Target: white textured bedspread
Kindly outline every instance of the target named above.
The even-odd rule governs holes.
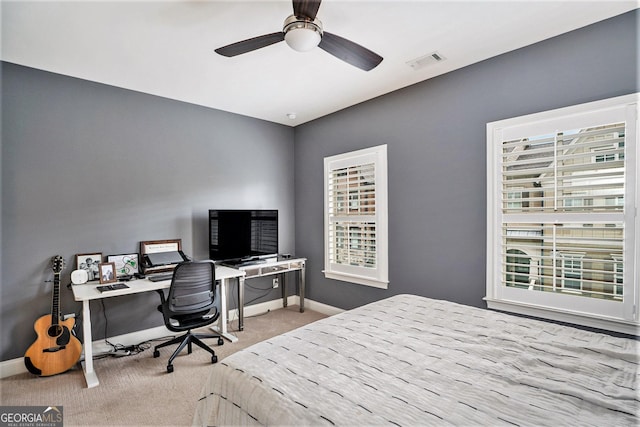
[[[237,352],[213,366],[210,378],[203,391],[194,419],[194,425],[434,425],[638,426],[640,422],[638,341],[589,332],[573,328],[417,296],[399,295],[324,319]]]

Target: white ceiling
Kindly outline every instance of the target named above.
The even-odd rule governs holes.
[[[291,1],[107,1],[2,1],[2,60],[35,68],[240,114],[292,126],[300,124],[409,85],[637,8],[638,1],[429,1],[323,0],[318,15],[325,30],[349,39],[374,51],[385,59],[373,71],[365,72],[339,60],[319,48],[307,53],[294,52],[283,42],[233,58],[226,58],[215,53],[213,49],[241,40],[282,30],[283,20],[292,13]],[[437,51],[445,60],[417,71],[407,65],[408,61]],[[288,112],[297,114],[293,121],[287,117]]]

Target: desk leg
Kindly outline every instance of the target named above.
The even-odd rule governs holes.
[[[82,364],[86,382],[88,388],[99,386],[99,382],[93,366],[93,360],[92,337],[91,325],[90,302],[89,300],[83,300],[83,328],[84,350],[84,360]]]
[[[243,332],[244,326],[244,284],[245,278],[242,276],[238,278],[238,302],[239,324],[239,330]]]
[[[287,275],[284,273],[282,273],[278,275],[280,284],[281,286],[281,290],[283,302],[283,307],[286,308],[288,304],[287,297],[287,284],[286,279],[287,281]]]
[[[233,335],[228,333],[227,328],[227,309],[226,290],[229,283],[229,279],[221,279],[220,282],[220,308],[219,325],[211,328],[212,329],[231,342],[235,342],[239,339]]]
[[[306,267],[307,266],[303,263],[301,268],[298,274],[299,274],[299,300],[300,312],[303,313],[304,311],[305,286]]]

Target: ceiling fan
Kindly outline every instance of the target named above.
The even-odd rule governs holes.
[[[323,31],[321,22],[316,17],[322,0],[293,0],[293,14],[286,18],[282,31],[268,34],[241,41],[216,49],[215,52],[226,57],[231,57],[246,53],[280,42],[284,40],[292,49],[302,52],[318,47],[340,59],[354,66],[366,71],[373,69],[383,60],[381,56],[351,41],[331,33]]]

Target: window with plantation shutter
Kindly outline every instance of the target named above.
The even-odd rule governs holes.
[[[387,174],[386,145],[371,148],[324,158],[325,193],[325,277],[382,288],[387,288],[388,283],[387,224]]]
[[[639,293],[637,260],[640,249],[639,229],[637,213],[638,195],[638,165],[637,94],[487,124],[488,158],[487,299],[488,307],[596,327],[637,334]]]

